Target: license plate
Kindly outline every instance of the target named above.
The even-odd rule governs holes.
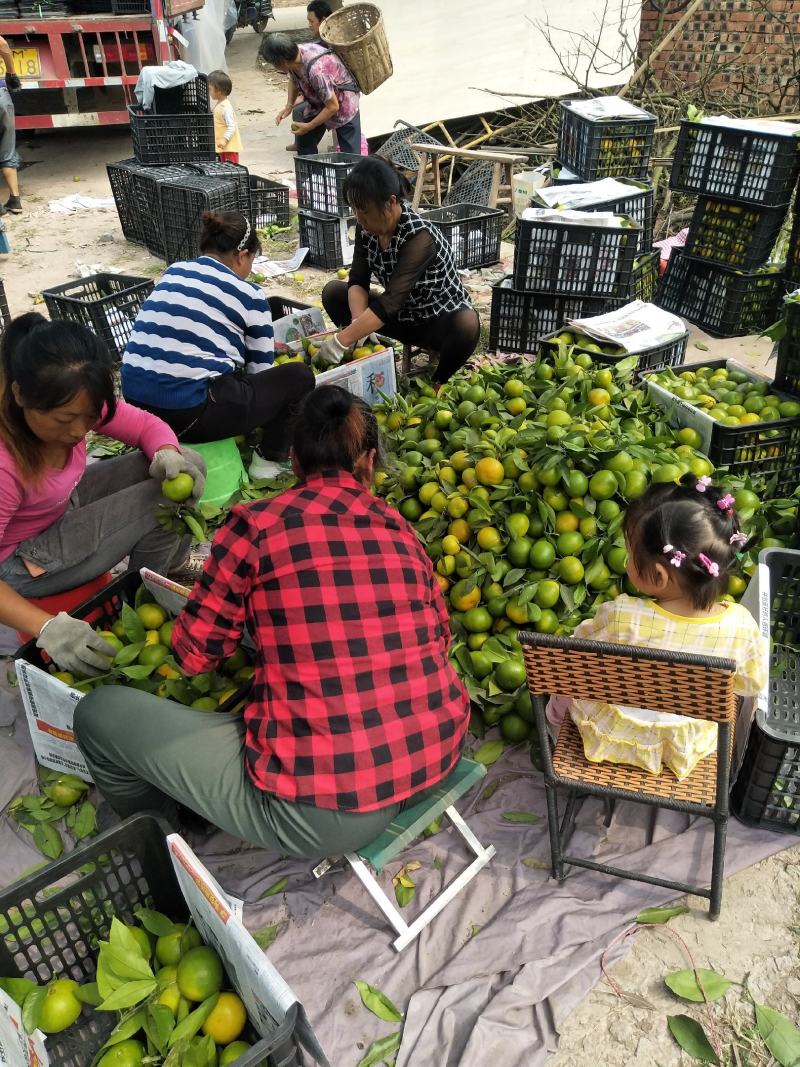
[[[28,48],[18,49],[12,48],[12,53],[15,72],[21,78],[38,78],[41,74],[41,68],[39,50],[35,48]]]

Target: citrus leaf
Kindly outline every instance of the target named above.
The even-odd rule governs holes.
[[[121,986],[97,1006],[97,1010],[102,1011],[120,1010],[136,1006],[158,989],[155,979],[130,981]]]
[[[164,1005],[150,1003],[147,1007],[144,1022],[144,1030],[150,1040],[162,1055],[165,1053],[169,1037],[175,1026],[175,1019],[170,1009]]]
[[[544,860],[536,858],[524,858],[521,862],[527,867],[538,870],[550,870],[550,863]]]
[[[792,1067],[800,1058],[800,1032],[783,1014],[763,1005],[755,1004],[756,1021],[760,1033],[772,1055],[782,1067]]]
[[[213,1010],[219,998],[219,992],[206,999],[180,1023],[173,1030],[168,1040],[168,1047],[172,1048],[178,1040],[192,1037],[198,1032]]]
[[[40,987],[36,983],[28,979],[20,978],[0,978],[0,987],[18,1006],[22,1007],[29,994]]]
[[[284,877],[272,885],[264,891],[259,899],[264,899],[273,895],[276,895],[284,891],[288,883],[288,878]]]
[[[359,1062],[358,1067],[376,1067],[376,1065],[387,1062],[393,1054],[399,1049],[401,1040],[401,1032],[396,1033],[376,1040],[367,1051],[365,1055]]]
[[[360,980],[356,980],[354,984],[358,990],[363,1004],[370,1011],[379,1018],[385,1021],[402,1021],[403,1015],[383,992]]]
[[[107,942],[100,941],[100,958],[106,962],[116,976],[127,981],[141,979],[153,979],[153,973],[149,965],[142,957],[139,951],[128,951]]]
[[[155,665],[146,665],[138,664],[128,667],[122,668],[121,673],[131,680],[142,680],[149,677],[155,669]]]
[[[134,609],[128,604],[123,604],[121,615],[121,619],[124,631],[127,638],[131,643],[144,643],[145,639],[145,628],[141,620]]]
[[[718,1058],[708,1040],[702,1027],[697,1021],[686,1015],[668,1016],[668,1026],[673,1037],[682,1049],[695,1059],[705,1063],[719,1064]]]
[[[75,995],[78,1000],[93,1007],[97,1007],[102,1001],[97,982],[91,982],[80,985],[75,991]]]
[[[666,985],[675,995],[692,1002],[702,1003],[706,1000],[710,1002],[718,999],[723,996],[733,983],[715,971],[702,968],[697,968],[678,971],[666,976],[664,980]]]
[[[674,906],[649,908],[643,910],[637,914],[634,921],[639,924],[664,924],[673,918],[688,913],[690,909],[684,905],[676,905]]]
[[[47,987],[40,987],[28,993],[22,1006],[21,1015],[24,1028],[27,1033],[33,1033],[39,1026],[41,1015],[42,1006],[47,993]]]
[[[398,906],[402,908],[407,906],[411,901],[415,894],[415,887],[412,882],[411,886],[405,885],[398,881],[395,887],[395,895]]]
[[[63,843],[59,833],[53,826],[45,823],[39,823],[34,829],[32,834],[33,840],[39,850],[46,856],[51,859],[56,859],[63,853]]]
[[[517,823],[528,823],[532,824],[540,821],[539,816],[532,813],[521,811],[513,811],[511,812],[504,812],[501,817],[508,822]]]
[[[252,933],[252,936],[258,946],[262,951],[266,951],[275,941],[282,932],[287,924],[284,922],[270,925]]]
[[[113,666],[121,668],[129,666],[135,662],[139,654],[145,646],[143,641],[139,641],[124,646],[115,656],[112,662]]]
[[[115,947],[123,951],[132,953],[140,958],[144,958],[142,955],[141,947],[129,928],[115,916],[112,918],[109,935],[109,943]]]
[[[167,936],[177,932],[182,928],[160,912],[151,909],[141,908],[134,912],[136,917],[147,932],[157,937]]]
[[[105,1049],[126,1040],[131,1037],[141,1029],[144,1023],[145,1014],[143,1009],[141,1009],[121,1020],[111,1033],[105,1043],[99,1051],[98,1055]]]
[[[87,800],[83,802],[77,810],[73,830],[75,838],[79,841],[94,834],[96,830],[96,809],[92,802]]]
[[[473,755],[475,761],[485,766],[489,766],[495,763],[502,753],[504,749],[504,744],[502,740],[495,740],[482,743]]]
[[[703,342],[699,341],[694,342],[694,347],[702,351],[709,351],[709,346]]]

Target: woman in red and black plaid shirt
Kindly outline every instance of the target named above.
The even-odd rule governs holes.
[[[468,725],[469,699],[448,660],[449,630],[447,611],[429,561],[410,525],[392,508],[369,492],[381,446],[376,419],[368,406],[338,387],[320,387],[308,396],[296,421],[292,459],[300,484],[270,500],[235,507],[214,540],[209,561],[172,633],[173,654],[190,676],[211,670],[235,651],[247,626],[256,644],[254,685],[242,720],[225,715],[204,714],[131,689],[103,687],[86,697],[76,709],[76,734],[98,788],[121,816],[152,809],[175,821],[180,804],[239,837],[288,854],[318,857],[352,850],[375,838],[409,799],[439,782],[456,764]]]

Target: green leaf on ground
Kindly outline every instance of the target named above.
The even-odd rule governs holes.
[[[733,983],[715,971],[703,968],[697,968],[678,971],[666,976],[664,980],[668,988],[677,996],[690,1001],[699,1003],[715,1001],[724,995]]]
[[[38,849],[46,856],[51,859],[56,859],[63,853],[63,843],[60,834],[52,825],[45,823],[40,823],[35,826],[32,834],[33,840]]]
[[[389,1062],[393,1054],[400,1048],[401,1038],[401,1031],[377,1040],[373,1043],[359,1062],[358,1067],[375,1067],[379,1064]]]
[[[690,909],[684,905],[669,906],[650,908],[645,909],[638,913],[634,921],[639,924],[664,924],[673,918],[688,913]]]
[[[510,812],[504,812],[501,817],[506,821],[514,823],[527,823],[532,824],[536,823],[540,820],[539,816],[529,812],[521,811],[514,811]]]
[[[264,899],[268,897],[282,893],[288,884],[288,877],[284,877],[272,885],[264,891],[259,899]]]
[[[270,925],[253,932],[251,935],[260,949],[264,952],[271,946],[284,930],[287,924],[283,922]]]
[[[787,1017],[771,1008],[756,1003],[755,1008],[757,1027],[770,1052],[782,1067],[793,1067],[800,1059],[800,1032]]]
[[[693,1058],[703,1063],[719,1064],[718,1058],[706,1036],[704,1029],[697,1021],[686,1015],[668,1016],[668,1026],[673,1037],[682,1049]]]
[[[379,1018],[385,1021],[394,1021],[398,1022],[402,1020],[403,1015],[383,992],[363,981],[356,980],[354,984],[358,990],[363,1004],[370,1011]]]
[[[489,766],[495,763],[502,753],[504,749],[504,742],[501,740],[493,740],[482,743],[475,752],[473,757],[475,761],[485,766]]]

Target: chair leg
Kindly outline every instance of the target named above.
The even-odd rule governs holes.
[[[411,345],[404,342],[402,347],[401,368],[402,374],[408,376],[411,369],[412,353],[412,349]]]
[[[727,824],[727,816],[714,820],[714,837],[709,915],[710,919],[715,920],[719,917],[722,901]]]
[[[604,822],[604,827],[609,828],[614,814],[616,802],[616,798],[604,796],[603,799],[605,815]],[[654,813],[658,809],[653,809]]]
[[[565,876],[564,869],[562,848],[559,833],[559,824],[557,802],[556,787],[546,782],[546,793],[548,824],[551,850],[551,864],[552,876],[559,881],[563,881]]]
[[[362,884],[373,899],[389,922],[398,934],[403,935],[408,932],[409,927],[392,902],[383,891],[366,863],[356,853],[346,853],[345,857]]]

